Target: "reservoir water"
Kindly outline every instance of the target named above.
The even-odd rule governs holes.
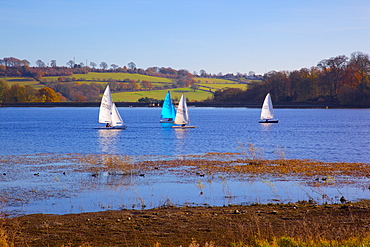
[[[370,109],[275,109],[276,117],[281,121],[277,124],[258,124],[260,109],[248,108],[188,108],[192,125],[198,126],[194,129],[172,129],[167,125],[159,124],[160,108],[118,108],[128,128],[124,130],[97,130],[98,108],[56,108],[0,108],[0,157],[27,155],[80,153],[85,154],[113,154],[135,156],[152,155],[172,158],[213,152],[222,153],[243,151],[242,147],[251,144],[263,152],[261,158],[272,159],[284,157],[288,159],[312,159],[328,162],[355,162],[370,163]],[[93,179],[90,174],[77,174],[69,176],[56,175],[58,170],[58,164],[53,164],[55,168],[38,176],[32,176],[40,165],[36,163],[32,165],[15,164],[11,166],[0,164],[1,174],[8,174],[1,177],[0,184],[0,196],[15,195],[2,205],[3,211],[9,213],[72,213],[129,207],[145,203],[146,207],[156,207],[169,200],[176,204],[195,204],[224,205],[230,203],[239,203],[270,202],[277,198],[283,202],[302,200],[309,198],[321,199],[324,193],[334,201],[341,195],[353,200],[370,197],[369,190],[357,185],[349,185],[342,188],[333,188],[317,189],[302,184],[298,181],[232,180],[216,179],[212,181],[195,178],[180,178],[173,175],[131,178],[127,181],[123,179],[112,179],[109,175]],[[204,185],[203,196],[199,196],[199,181]],[[39,196],[46,193],[47,197]],[[18,173],[12,175],[16,169]]]
[[[196,125],[197,129],[175,130],[159,123],[160,108],[123,108],[119,109],[128,128],[126,130],[112,131],[93,129],[99,125],[97,122],[98,108],[0,108],[0,130],[1,144],[0,155],[12,155],[46,153],[105,153],[129,155],[180,155],[197,154],[209,152],[240,152],[239,146],[251,143],[264,150],[263,157],[268,158],[275,158],[277,148],[284,149],[286,158],[315,159],[323,161],[370,162],[370,109],[276,109],[276,116],[281,121],[277,124],[258,124],[260,110],[251,108],[189,108],[191,124]]]

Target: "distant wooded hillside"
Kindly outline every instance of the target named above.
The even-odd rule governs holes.
[[[33,102],[72,101],[80,102],[91,101],[99,101],[102,93],[108,83],[111,87],[115,101],[138,102],[160,102],[168,90],[172,90],[174,99],[179,98],[180,93],[185,92],[189,101],[203,101],[217,103],[239,104],[248,103],[260,103],[269,91],[275,103],[315,103],[319,102],[350,106],[370,106],[370,62],[369,55],[361,52],[353,52],[349,58],[343,55],[322,60],[315,66],[294,71],[270,71],[262,76],[251,74],[241,74],[211,75],[202,70],[199,76],[196,72],[190,73],[186,70],[175,70],[171,68],[164,68],[152,67],[145,70],[138,68],[132,62],[123,67],[112,64],[109,70],[107,64],[102,62],[99,69],[96,65],[90,63],[90,67],[82,64],[76,64],[72,61],[68,62],[69,67],[57,67],[55,60],[50,61],[51,66],[47,66],[40,60],[36,61],[37,67],[30,67],[28,60],[20,60],[12,57],[0,59],[0,101],[7,102]]]

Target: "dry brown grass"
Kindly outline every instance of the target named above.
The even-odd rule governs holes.
[[[4,230],[0,228],[0,247],[7,247],[9,246],[7,236],[4,231]]]
[[[0,157],[0,165],[17,167],[21,170],[23,165],[43,165],[37,168],[40,171],[52,171],[57,163],[60,168],[64,166],[69,169],[73,169],[74,172],[90,172],[94,173],[105,172],[112,174],[136,174],[142,171],[149,171],[156,170],[164,174],[173,173],[187,175],[196,174],[214,176],[218,174],[224,174],[231,177],[246,176],[262,176],[278,178],[287,178],[291,177],[311,180],[311,185],[317,185],[321,186],[333,183],[350,183],[355,179],[362,179],[370,177],[370,164],[364,163],[324,162],[313,160],[283,159],[266,160],[261,157],[255,146],[251,145],[248,148],[249,156],[244,153],[209,153],[205,155],[190,155],[179,158],[163,157],[159,156],[155,157],[133,157],[118,155],[96,154],[42,154],[30,156],[10,156]]]
[[[150,169],[159,168],[181,173],[185,173],[202,174],[210,176],[214,176],[217,174],[226,174],[229,176],[237,177],[241,175],[254,176],[262,176],[278,178],[287,178],[291,177],[303,179],[310,179],[313,185],[319,185],[321,186],[336,183],[351,183],[351,179],[360,178],[370,178],[370,165],[365,163],[323,162],[312,160],[290,160],[286,159],[268,160],[243,159],[219,160],[214,160],[202,158],[192,159],[156,161],[143,161],[137,165],[142,169]]]
[[[136,167],[135,163],[131,162],[130,158],[129,156],[115,155],[110,155],[104,154],[106,155],[82,155],[78,156],[79,158],[79,163],[85,165],[80,167],[80,171],[90,171],[95,173],[105,171],[109,172],[111,174],[115,174],[128,175],[133,173],[137,167]]]

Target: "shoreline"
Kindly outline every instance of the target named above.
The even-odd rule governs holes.
[[[2,211],[3,216],[14,217],[38,213],[45,213],[62,215],[71,213],[96,212],[103,210],[151,209],[169,205],[179,207],[193,206],[220,207],[231,205],[278,204],[302,202],[319,205],[329,205],[349,201],[356,202],[369,197],[368,189],[359,196],[357,188],[368,188],[366,177],[370,177],[370,168],[368,163],[346,163],[340,162],[332,163],[309,160],[288,160],[284,159],[266,160],[256,160],[237,157],[231,154],[210,154],[206,156],[189,156],[185,159],[143,159],[139,157],[132,160],[128,157],[119,155],[65,154],[48,154],[0,157],[3,167],[1,171],[3,180]],[[178,188],[173,191],[163,190],[163,185]],[[28,186],[19,186],[14,190],[14,182],[21,184],[27,182]],[[114,188],[124,188],[125,193]],[[151,190],[151,195],[147,194],[145,190]],[[42,204],[47,199],[48,205]],[[264,193],[263,197],[256,193]],[[70,198],[66,202],[63,198]],[[41,183],[44,187],[38,187]],[[81,208],[75,206],[81,204]],[[187,196],[178,195],[182,193]],[[100,195],[91,199],[95,195]]]
[[[163,207],[145,210],[120,210],[61,215],[35,214],[22,216],[14,218],[0,218],[2,226],[0,229],[5,233],[9,246],[153,246],[261,246],[255,241],[271,243],[280,239],[287,241],[300,241],[301,243],[327,241],[364,241],[369,235],[370,218],[368,216],[370,209],[370,201],[362,201],[355,203],[328,205],[318,205],[303,203],[264,205],[213,207]],[[366,246],[354,242],[348,245],[334,245],[337,246]],[[265,244],[262,246],[278,246]],[[302,245],[285,245],[289,246],[304,246]]]
[[[101,102],[30,102],[14,103],[0,102],[0,108],[3,107],[99,107]],[[285,103],[283,104],[274,104],[274,108],[301,108],[306,109],[317,108],[324,109],[328,108],[335,109],[365,109],[370,108],[369,106],[351,106],[331,104],[319,103],[315,104],[301,103]],[[236,108],[242,107],[251,108],[261,108],[261,103],[255,103],[235,104],[232,103],[228,104],[216,103],[194,102],[188,102],[188,107],[213,107]],[[119,107],[161,107],[161,105],[157,103],[126,102],[114,102]]]
[[[285,203],[278,202],[274,203],[228,204],[224,206],[177,206],[169,200],[154,208],[138,207],[134,209],[125,208],[114,210],[106,206],[104,210],[62,214],[34,213],[11,217],[3,214],[0,218],[0,244],[5,235],[8,246],[118,246],[137,247],[148,246],[157,247],[171,246],[175,247],[184,246],[214,247],[219,246],[260,246],[255,241],[271,243],[279,240],[300,241],[299,244],[286,246],[308,246],[301,243],[310,243],[314,241],[340,241],[336,246],[362,246],[363,241],[369,242],[370,234],[370,200],[335,199],[337,202],[318,204],[307,195],[306,199]],[[28,166],[32,172],[25,176],[32,181],[47,181],[47,174],[52,174],[49,180],[56,184],[63,183],[62,189],[70,192],[65,179],[70,178],[74,187],[80,191],[76,183],[76,173],[83,174],[83,188],[89,188],[86,182],[91,180],[93,185],[100,184],[95,180],[103,177],[104,172],[122,182],[126,173],[149,182],[153,174],[177,173],[181,177],[193,177],[192,185],[199,181],[204,183],[208,180],[215,184],[219,175],[224,175],[220,179],[228,181],[232,179],[246,176],[263,178],[272,175],[288,180],[296,177],[312,183],[319,188],[343,185],[363,177],[369,177],[370,171],[368,164],[354,163],[338,163],[318,162],[310,160],[263,160],[227,159],[228,154],[210,154],[212,157],[196,157],[199,159],[165,160],[145,160],[131,161],[118,157],[100,160],[106,156],[74,155],[63,157],[58,154],[50,157],[37,156],[7,157],[3,160],[4,164],[24,164],[18,167],[12,167],[17,170]],[[361,241],[347,245],[343,245],[341,241]],[[9,171],[5,171],[7,180],[14,174]],[[48,166],[59,162],[63,167]],[[200,190],[195,189],[193,194],[198,195]],[[123,196],[128,197],[127,188]],[[267,247],[279,245],[263,244]],[[274,182],[273,176],[268,180]],[[24,190],[20,196],[25,197]],[[41,170],[37,167],[42,167],[47,170]],[[35,175],[34,171],[41,172]]]

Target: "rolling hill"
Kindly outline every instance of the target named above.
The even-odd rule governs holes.
[[[117,92],[113,93],[113,99],[117,102],[135,102],[142,98],[151,98],[159,100],[163,99],[167,91],[171,91],[172,96],[175,100],[179,99],[182,93],[185,93],[189,101],[201,101],[212,98],[215,91],[224,88],[239,88],[243,90],[247,88],[247,84],[242,84],[230,80],[211,78],[194,78],[198,87],[196,90],[189,88],[174,88],[173,84],[177,83],[175,79],[137,74],[125,73],[114,73],[110,72],[104,73],[90,72],[86,74],[75,74],[72,76],[64,76],[64,80],[70,82],[76,82],[80,84],[86,84],[97,83],[105,86],[108,82],[114,81],[121,82],[131,80],[138,82],[139,87],[137,91],[131,91]],[[25,77],[13,77],[3,78],[7,83],[10,86],[14,84],[24,85],[29,85],[36,89],[39,89],[45,86],[48,82],[58,82],[59,76],[47,76],[42,78],[41,82],[34,80],[36,79]],[[140,82],[144,80],[151,82],[154,87],[150,90],[141,88]]]

